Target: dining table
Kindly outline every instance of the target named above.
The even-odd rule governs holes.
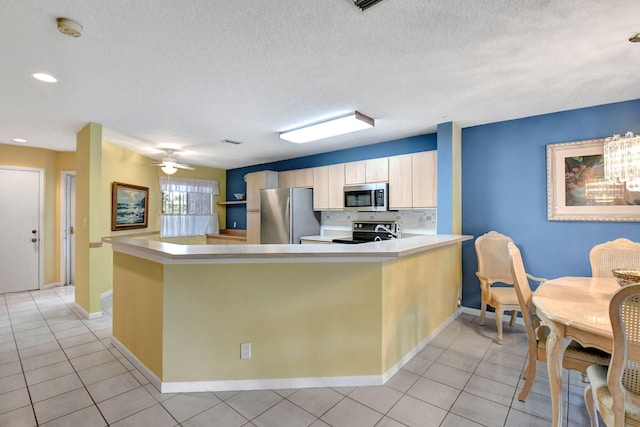
[[[582,277],[572,277],[566,276],[544,282],[535,291],[532,300],[536,308],[537,314],[544,324],[549,325],[550,331],[547,340],[547,364],[551,394],[553,426],[561,427],[563,415],[562,392],[562,362],[565,349],[573,339],[585,347],[593,347],[611,353],[613,345],[613,334],[609,316],[609,304],[614,294],[620,287],[614,278]]]

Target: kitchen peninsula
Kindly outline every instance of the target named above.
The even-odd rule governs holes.
[[[320,244],[296,245],[180,245],[133,237],[113,238],[113,343],[163,392],[170,392],[369,385],[382,384],[396,372],[449,322],[455,318],[461,291],[461,242],[472,238],[460,235],[426,235],[358,245]],[[241,343],[250,343],[250,352],[249,358],[241,358]]]

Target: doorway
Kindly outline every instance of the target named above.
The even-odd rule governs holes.
[[[69,171],[63,171],[61,174],[61,181],[63,190],[61,193],[61,204],[62,208],[61,217],[61,250],[60,285],[73,285],[75,282],[75,236],[76,201],[76,177],[75,172]]]
[[[0,238],[0,293],[15,292],[39,289],[43,282],[43,260],[39,253],[44,246],[42,241],[44,193],[44,173],[42,169],[0,166],[0,224],[2,224],[2,232]]]

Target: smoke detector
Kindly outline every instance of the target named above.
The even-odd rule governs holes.
[[[61,33],[75,38],[80,37],[83,29],[82,25],[77,22],[67,18],[61,17],[56,19],[57,23],[57,28]]]

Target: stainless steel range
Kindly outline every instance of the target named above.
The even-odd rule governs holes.
[[[334,239],[331,241],[335,243],[356,244],[400,238],[400,228],[398,223],[394,221],[354,221],[352,225],[352,239]]]

